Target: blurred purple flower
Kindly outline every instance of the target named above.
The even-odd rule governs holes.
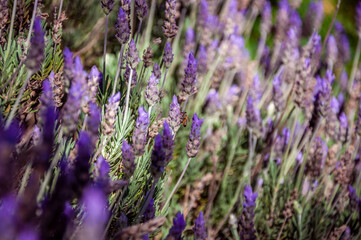
[[[142,21],[148,14],[148,4],[147,6],[146,0],[136,0],[135,3],[136,13],[139,20]]]
[[[153,71],[152,72],[157,79],[161,79],[161,73],[159,65],[156,63],[155,63],[153,67]]]
[[[199,214],[199,215],[195,222],[194,229],[193,227],[194,240],[206,240],[207,238],[207,229],[205,227],[205,222],[203,217],[203,213],[202,210]]]
[[[126,140],[123,140],[122,149],[122,160],[124,179],[129,180],[131,176],[132,176],[134,172],[136,167],[135,164],[135,157],[132,151],[131,147]]]
[[[181,91],[184,95],[189,96],[193,95],[196,91],[197,73],[197,61],[194,57],[192,51],[190,54],[189,52],[188,63],[188,64],[185,70],[185,74],[183,82],[181,84]]]
[[[199,119],[196,113],[194,113],[192,120],[192,124],[189,139],[186,146],[187,154],[189,158],[194,158],[198,153],[199,147],[200,149],[201,131],[201,127],[203,123],[203,119]]]
[[[349,130],[348,121],[346,116],[344,112],[342,112],[339,116],[339,123],[340,121],[339,130],[339,141],[343,143],[347,142],[349,138]]]
[[[261,132],[262,124],[262,120],[260,114],[260,110],[254,106],[253,100],[251,96],[249,96],[247,102],[246,111],[247,123],[248,127],[254,131],[259,132]]]
[[[173,225],[169,231],[169,233],[166,239],[179,240],[183,239],[181,238],[182,234],[185,229],[186,225],[183,214],[182,215],[179,211],[176,216],[173,220]]]
[[[115,123],[117,119],[118,110],[119,106],[120,98],[120,91],[109,98],[107,105],[106,103],[106,108],[104,118],[102,124],[103,129],[102,130],[103,134],[109,137],[111,137],[114,135],[115,131]]]
[[[145,94],[144,96],[147,102],[150,106],[153,106],[158,103],[160,99],[158,86],[159,80],[152,74],[149,79],[148,84],[145,90]]]
[[[177,98],[174,94],[173,99],[171,104],[170,104],[168,117],[169,119],[169,125],[174,133],[176,133],[178,130],[181,123],[181,115],[180,106],[178,103]]]
[[[167,42],[164,49],[163,60],[165,67],[168,69],[171,65],[173,61],[174,54],[172,52],[172,48],[170,43],[168,42]]]
[[[115,35],[118,40],[121,44],[126,44],[129,40],[131,32],[130,29],[129,23],[128,23],[126,14],[120,6],[115,27],[116,33]]]
[[[139,62],[139,53],[136,47],[136,45],[132,38],[132,40],[129,43],[129,45],[127,55],[127,62],[130,68],[133,68],[131,69],[135,70]]]
[[[112,10],[114,6],[114,0],[101,0],[101,5],[103,10],[106,15],[110,15],[109,14]]]
[[[145,151],[145,146],[147,142],[147,137],[148,127],[150,122],[149,120],[148,113],[145,111],[143,106],[140,106],[138,110],[139,115],[137,119],[135,127],[133,133],[133,142],[132,146],[133,154],[136,156],[142,156]]]
[[[262,11],[262,19],[260,27],[260,30],[262,34],[268,34],[268,33],[270,30],[272,23],[272,12],[271,5],[269,1],[266,1],[264,7]]]
[[[256,238],[254,224],[254,210],[256,206],[256,200],[258,196],[258,192],[252,192],[252,188],[248,185],[245,186],[244,197],[245,199],[243,205],[243,209],[241,215],[239,219],[240,235],[240,239],[255,240]]]
[[[156,211],[155,207],[155,203],[153,198],[151,198],[147,207],[145,210],[143,217],[143,222],[146,222],[154,218],[155,216],[155,211]]]
[[[28,70],[31,70],[32,72],[36,72],[40,70],[41,69],[41,65],[44,59],[44,53],[45,43],[44,39],[45,33],[42,29],[41,23],[41,19],[40,17],[36,17],[34,23],[34,34],[31,38],[30,43],[30,45],[26,59],[25,64]]]

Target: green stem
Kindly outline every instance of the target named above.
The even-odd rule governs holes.
[[[103,76],[105,80],[106,77],[106,56],[107,40],[108,25],[109,19],[109,14],[107,15],[106,16],[105,30],[104,39],[103,56]],[[106,85],[105,83],[104,86]]]
[[[13,30],[15,18],[17,2],[17,0],[14,0],[13,5],[12,11],[12,15],[11,19],[9,35],[7,36],[9,36],[7,50],[5,56],[5,61],[7,61],[7,57],[10,51],[12,39]]]
[[[32,161],[30,161],[27,165],[25,172],[23,176],[20,188],[18,195],[18,197],[22,196],[23,193],[25,189],[27,182],[29,178],[32,166]]]
[[[162,211],[161,209],[161,214],[163,215],[167,207],[170,202],[171,199],[178,188],[181,182],[188,167],[192,158],[188,158],[188,160],[185,167],[182,172],[176,184],[173,189],[164,205]]]
[[[353,63],[350,77],[348,83],[348,90],[350,91],[352,88],[353,83],[356,75],[356,73],[358,69],[358,64],[360,56],[361,50],[361,38],[358,38],[357,46],[353,61]]]
[[[128,85],[126,97],[125,109],[124,116],[123,125],[124,125],[126,121],[125,120],[126,116],[127,117],[129,105],[130,92],[131,86],[131,81],[133,73],[133,69],[131,67],[128,81]]]
[[[121,45],[121,51],[120,49],[118,64],[115,77],[114,82],[114,84],[112,94],[113,95],[115,94],[116,90],[119,77],[119,74],[120,76],[123,60],[123,54],[124,48],[124,44]]]
[[[34,6],[32,14],[32,17],[29,30],[28,37],[26,43],[25,52],[27,52],[27,50],[29,47],[32,31],[34,23],[35,17],[36,17],[36,13],[38,2],[38,0],[35,0]]]

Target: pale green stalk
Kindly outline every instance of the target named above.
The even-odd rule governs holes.
[[[35,18],[36,16],[36,12],[37,8],[38,0],[35,0],[32,16],[32,17],[29,30],[27,41],[26,40],[25,52],[27,52],[27,50],[29,47],[32,31],[34,23]]]
[[[358,69],[358,64],[360,56],[361,50],[361,38],[359,37],[358,39],[356,51],[354,56],[352,68],[350,77],[348,83],[348,87],[349,91],[352,90],[352,85],[354,81],[356,74],[356,73]]]
[[[120,49],[118,64],[115,77],[114,81],[113,92],[112,90],[112,95],[114,95],[116,91],[118,81],[121,70],[123,59],[124,44],[121,45],[121,51]]]
[[[18,0],[14,0],[13,4],[12,13],[11,21],[10,25],[10,29],[8,37],[8,41],[7,41],[8,43],[7,50],[5,54],[5,61],[7,61],[7,58],[9,54],[12,42],[12,37],[14,24],[16,11],[17,1]]]
[[[171,199],[178,188],[180,184],[189,165],[192,158],[188,158],[188,160],[185,167],[184,168],[177,182],[169,196],[164,205],[161,211],[161,215],[163,215],[164,214],[167,207],[170,202]]]
[[[30,161],[27,165],[25,172],[23,176],[20,188],[18,193],[17,198],[21,197],[24,191],[31,172],[32,165],[32,161]]]
[[[106,56],[107,40],[108,25],[109,19],[109,14],[107,14],[106,17],[105,29],[104,38],[103,55],[103,76],[105,80],[106,78]],[[104,85],[105,87],[105,84]]]
[[[133,69],[131,67],[130,72],[130,73],[128,81],[128,85],[126,97],[125,108],[125,110],[123,124],[124,125],[126,121],[125,120],[126,116],[127,117],[129,105],[130,92],[131,86],[131,81],[133,73]]]

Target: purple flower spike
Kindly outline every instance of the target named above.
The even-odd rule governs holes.
[[[258,192],[252,192],[252,188],[248,185],[245,186],[244,197],[245,199],[243,205],[243,209],[241,215],[239,219],[240,237],[240,239],[255,240],[256,238],[254,224],[254,210],[256,206],[256,200],[258,196]]]
[[[199,119],[196,113],[194,113],[192,121],[192,124],[189,139],[186,146],[187,154],[189,158],[194,158],[198,153],[199,147],[200,149],[201,131],[201,127],[203,123],[203,119]]]
[[[77,238],[81,236],[82,239],[103,239],[103,233],[105,229],[105,225],[108,219],[107,203],[107,199],[102,191],[97,188],[93,187],[86,190],[84,194],[83,201],[85,209],[85,216],[84,221],[82,225],[82,228]]]
[[[266,1],[262,12],[262,19],[260,29],[261,29],[261,33],[266,34],[268,33],[271,27],[272,23],[272,12],[271,5],[269,1]]]
[[[146,2],[146,0],[137,0],[135,1],[136,13],[138,18],[141,22],[148,14],[148,6]]]
[[[356,8],[356,24],[358,37],[361,38],[361,1],[359,1]]]
[[[283,93],[281,89],[281,84],[279,76],[275,76],[273,80],[273,92],[272,99],[275,105],[276,110],[278,111],[282,111],[285,106],[285,102],[283,98]]]
[[[331,95],[331,87],[329,81],[323,78],[319,78],[319,91],[316,95],[316,100],[315,104],[316,110],[320,116],[325,117],[329,111],[330,107]]]
[[[40,100],[43,106],[49,107],[53,107],[54,105],[53,97],[53,93],[52,90],[51,85],[48,79],[45,79],[43,82],[43,93],[40,98]]]
[[[109,175],[110,167],[108,163],[104,157],[100,155],[98,158],[96,163],[95,164],[95,172],[94,174],[97,182],[102,184],[103,183],[108,183],[109,179]]]
[[[198,19],[199,25],[203,28],[207,24],[208,14],[208,2],[205,0],[201,0],[200,2],[200,6],[198,15]]]
[[[119,10],[116,25],[115,24],[116,33],[115,35],[118,40],[121,44],[126,44],[129,40],[131,32],[130,29],[129,23],[128,23],[126,14],[120,6]]]
[[[131,147],[126,140],[124,140],[122,146],[122,159],[124,179],[129,180],[130,178],[133,174],[136,167],[135,164],[135,157],[132,151]]]
[[[160,99],[158,86],[159,80],[152,74],[149,79],[148,84],[145,90],[145,98],[149,105],[152,106],[153,106],[158,103]]]
[[[312,2],[310,3],[305,20],[305,24],[304,25],[305,29],[304,29],[306,34],[310,34],[314,31],[318,31],[320,28],[323,20],[324,14],[323,6],[323,2],[319,0],[320,1]]]
[[[143,109],[145,108],[141,106],[138,110],[139,114],[139,115],[136,122],[135,128],[133,132],[133,143],[132,147],[134,155],[137,156],[142,156],[145,151],[144,149],[147,142],[147,137],[148,127],[150,122],[149,121],[148,113]]]
[[[188,27],[186,32],[185,41],[185,45],[193,45],[195,40],[195,36],[194,31],[191,27]]]
[[[105,14],[108,15],[109,15],[109,14],[112,10],[114,6],[114,0],[101,0],[101,5]]]
[[[165,12],[165,17],[164,24],[162,27],[165,37],[170,39],[175,37],[176,36],[178,31],[178,27],[176,24],[176,16],[177,12],[176,5],[176,0],[167,0],[165,4],[166,9]]]
[[[344,112],[342,112],[339,117],[339,123],[340,121],[339,130],[339,141],[341,141],[343,143],[347,142],[349,137],[349,130],[348,121],[346,116]]]
[[[163,134],[162,143],[166,157],[166,160],[168,164],[172,159],[173,157],[174,143],[174,137],[170,128],[167,122],[168,121],[166,121],[163,126]]]
[[[134,40],[131,40],[129,44],[129,46],[127,54],[127,61],[130,68],[135,69],[136,69],[137,66],[139,62],[139,54],[135,44]]]
[[[254,106],[253,100],[251,96],[249,96],[247,102],[246,113],[247,123],[248,127],[254,131],[259,132],[261,132],[262,124],[262,122],[260,114],[260,110]]]
[[[172,53],[172,49],[170,44],[168,41],[165,46],[164,51],[163,60],[166,68],[168,69],[173,61],[174,54]]]
[[[185,74],[184,79],[181,85],[181,89],[182,95],[183,95],[187,98],[189,96],[193,95],[197,90],[196,91],[197,73],[197,61],[194,57],[192,52],[190,52],[189,55],[188,60],[188,64],[186,69],[185,70]]]
[[[198,218],[196,219],[195,224],[193,230],[194,236],[194,240],[206,240],[207,238],[207,229],[205,227],[205,222],[203,217],[203,213],[202,210],[199,214]]]
[[[109,98],[108,103],[107,105],[106,103],[106,110],[104,118],[102,125],[103,129],[103,134],[109,137],[113,136],[113,135],[115,132],[115,124],[117,117],[118,110],[120,99],[120,93],[118,92]]]
[[[28,70],[35,72],[39,71],[41,69],[41,65],[44,59],[44,52],[45,44],[44,37],[45,33],[42,29],[41,22],[41,18],[37,16],[34,22],[34,35],[31,37],[29,50],[27,56],[25,64]]]
[[[89,100],[94,103],[98,102],[97,101],[97,97],[98,89],[100,82],[102,78],[102,74],[99,71],[96,66],[93,66],[88,76],[88,91],[87,95],[89,96]]]
[[[155,137],[154,142],[154,147],[152,152],[151,159],[150,172],[155,180],[160,178],[164,170],[167,163],[166,160],[166,156],[162,143],[162,138],[160,134],[159,134]]]
[[[154,218],[155,216],[155,211],[156,211],[155,207],[155,203],[153,198],[151,198],[147,207],[145,210],[143,217],[143,222],[146,222]]]
[[[135,87],[136,86],[138,82],[137,81],[137,72],[135,71],[133,71],[132,76],[131,88]],[[123,76],[124,76],[125,81],[127,86],[128,86],[128,82],[130,74],[130,70],[131,70],[129,66],[126,66],[126,69]]]
[[[334,36],[332,35],[330,35],[328,39],[327,46],[327,62],[329,66],[334,66],[332,65],[336,62],[338,54],[338,49],[336,40]]]
[[[199,58],[198,66],[198,70],[200,74],[205,74],[207,70],[207,66],[208,60],[207,55],[207,51],[203,45],[200,45],[198,51],[198,60]]]
[[[89,133],[92,140],[92,144],[94,147],[96,143],[98,139],[98,137],[99,129],[101,121],[101,109],[94,103],[90,103],[89,106],[90,117],[88,118],[87,123]]]
[[[62,123],[64,134],[70,136],[76,131],[78,119],[80,115],[81,106],[81,102],[83,91],[82,85],[79,81],[75,81],[72,85],[69,91],[67,102],[65,104],[62,110]]]
[[[185,229],[186,225],[183,214],[182,215],[179,211],[176,216],[173,220],[173,225],[170,230],[168,236],[165,238],[168,239],[181,240],[182,238],[182,234]]]
[[[174,94],[172,103],[170,105],[168,117],[169,119],[169,125],[174,133],[176,133],[178,130],[181,123],[181,113],[180,106],[178,103],[177,98]]]
[[[153,71],[152,72],[155,76],[157,79],[161,79],[161,73],[159,65],[156,63],[155,63],[153,67]]]

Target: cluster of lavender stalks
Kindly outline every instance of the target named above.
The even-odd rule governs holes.
[[[61,3],[52,23],[43,11],[43,5],[37,0],[28,5],[0,0],[0,37],[1,53],[0,102],[2,116],[0,126],[0,239],[175,239],[344,239],[361,239],[361,186],[361,143],[361,68],[359,64],[361,48],[361,3],[357,4],[356,15],[357,46],[349,74],[345,69],[350,62],[351,52],[345,29],[336,19],[341,0],[335,6],[335,12],[325,37],[318,35],[324,17],[322,1],[311,2],[303,19],[299,15],[300,0],[282,0],[273,8],[267,0],[242,1],[188,0],[147,1],[143,0],[100,0],[98,11],[104,10],[105,18],[104,51],[101,71],[94,65],[88,73],[83,67],[81,58],[62,46],[62,22],[66,20]],[[107,63],[107,41],[117,38],[121,49],[116,66]],[[256,52],[246,49],[255,42],[253,35],[259,36]],[[17,24],[26,11],[32,13],[28,21]],[[118,15],[114,27],[109,20],[116,10]],[[164,11],[163,20],[158,22],[155,11]],[[108,28],[114,28],[115,36],[107,36]]]

